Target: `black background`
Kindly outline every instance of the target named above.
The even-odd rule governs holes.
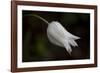
[[[25,11],[22,11],[22,41],[22,58],[23,56],[22,61],[25,62],[42,61],[47,61],[64,60],[70,60],[89,59],[90,57],[90,14],[88,13],[71,13],[65,12],[67,13],[61,12],[52,12],[36,11],[29,11],[23,10]],[[45,19],[49,22],[56,21],[60,22],[65,28],[67,30],[71,33],[75,35],[80,37],[82,39],[77,40],[76,42],[78,43],[78,47],[73,47],[72,45],[72,53],[73,54],[69,55],[65,48],[60,47],[53,44],[48,40],[47,35],[47,29],[48,25],[46,23],[39,19],[33,16],[27,16],[30,14],[35,14],[40,16]]]

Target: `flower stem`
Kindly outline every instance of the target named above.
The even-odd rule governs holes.
[[[38,15],[34,14],[29,14],[26,16],[33,16],[43,21],[48,24],[49,24],[49,22],[43,18]]]

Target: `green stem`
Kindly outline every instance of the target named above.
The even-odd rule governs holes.
[[[29,14],[26,16],[33,16],[43,21],[49,25],[49,22],[43,18],[38,15],[33,14]]]

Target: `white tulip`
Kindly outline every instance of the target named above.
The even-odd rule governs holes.
[[[65,47],[69,54],[71,55],[72,49],[71,50],[71,45],[75,47],[76,46],[78,46],[76,42],[75,41],[75,40],[80,39],[80,38],[74,35],[73,35],[66,30],[60,23],[56,21],[52,21],[48,26],[47,31],[47,35],[51,43],[52,43],[59,46],[64,47]]]
[[[46,23],[48,24],[47,33],[48,38],[51,43],[58,46],[63,47],[65,47],[68,53],[71,55],[72,50],[71,46],[75,46],[74,47],[79,45],[74,41],[81,38],[79,37],[74,35],[68,32],[59,22],[55,21],[53,21],[50,23],[43,18],[37,15],[31,15],[34,16],[42,20]]]

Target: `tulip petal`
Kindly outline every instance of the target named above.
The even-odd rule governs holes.
[[[63,47],[62,43],[58,41],[54,38],[52,37],[53,36],[47,33],[47,35],[49,39],[49,41],[56,45]]]

